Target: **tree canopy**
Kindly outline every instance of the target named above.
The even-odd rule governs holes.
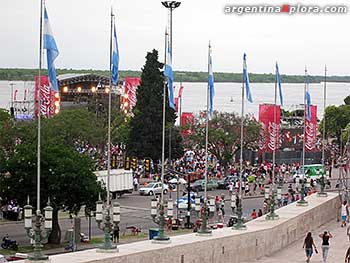
[[[134,112],[135,116],[131,119],[130,126],[130,133],[127,147],[128,155],[132,155],[140,158],[149,157],[155,160],[161,159],[162,141],[163,107],[163,99],[164,77],[162,71],[163,64],[158,61],[158,52],[154,50],[147,53],[145,66],[143,67],[141,77],[141,84],[137,90],[137,103]],[[178,130],[173,128],[176,117],[174,110],[169,107],[167,93],[166,96],[166,126],[172,130],[172,156],[176,158],[181,151],[182,155],[181,141],[181,137]],[[168,143],[166,144],[166,152],[168,152]],[[169,132],[168,131],[166,141],[168,142],[168,137]]]
[[[343,105],[337,106],[331,105],[333,106],[328,106],[325,111],[326,125],[326,137],[332,137],[337,138],[338,142],[340,141],[341,131],[341,129],[344,129],[350,122],[350,105]],[[323,119],[318,130],[323,131]]]
[[[105,136],[103,132],[96,134],[99,130],[95,117],[82,109],[63,112],[50,119],[43,119],[41,153],[41,209],[45,206],[49,196],[54,210],[54,229],[50,239],[55,243],[60,241],[60,231],[58,223],[58,210],[64,208],[72,214],[76,214],[84,204],[88,208],[93,209],[99,192],[104,193],[102,186],[98,183],[94,174],[94,163],[91,158],[78,152],[74,146],[74,139],[89,140],[99,143]],[[29,195],[32,204],[36,204],[37,162],[37,122],[21,122],[15,123],[7,113],[0,112],[0,134],[6,133],[7,137],[0,139],[0,151],[6,153],[5,158],[0,159],[1,163],[0,184],[0,196],[4,203],[15,198],[23,208]]]
[[[241,148],[240,141],[240,132],[241,118],[234,113],[220,112],[214,112],[209,124],[208,143],[208,151],[216,156],[221,163],[226,167],[229,164],[234,162],[235,153]],[[206,113],[202,111],[195,119],[193,124],[188,127],[193,133],[186,138],[186,145],[192,148],[198,148],[203,149],[205,146],[205,138],[206,124],[205,119]],[[257,149],[258,145],[259,131],[260,126],[258,122],[246,115],[244,118],[244,146],[243,144],[244,149]]]

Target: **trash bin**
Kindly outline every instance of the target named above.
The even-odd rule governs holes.
[[[150,228],[149,231],[149,240],[155,239],[153,238],[157,236],[158,236],[159,232],[159,229],[157,228]]]

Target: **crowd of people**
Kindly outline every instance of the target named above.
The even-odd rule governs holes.
[[[18,200],[11,200],[1,206],[0,213],[0,219],[2,218],[7,220],[16,221],[21,219],[22,208],[19,205],[17,201]]]
[[[90,157],[94,161],[95,165],[95,171],[102,170],[107,170],[107,165],[108,155],[107,148],[105,145],[102,147],[98,147],[93,145],[88,142],[77,140],[74,143],[75,148],[79,153],[84,154]],[[124,164],[123,160],[125,153],[125,145],[121,144],[117,145],[111,145],[111,164],[112,168],[122,168]]]

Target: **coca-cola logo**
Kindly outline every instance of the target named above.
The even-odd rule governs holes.
[[[265,150],[266,146],[266,138],[265,140],[267,132],[267,131],[266,127],[264,123],[261,123],[262,127],[260,130],[260,134],[259,147],[260,150]]]
[[[315,148],[316,136],[316,127],[314,123],[307,121],[305,124],[305,146],[307,150],[312,150]]]
[[[278,142],[277,144],[278,136],[278,128],[277,124],[273,122],[269,122],[268,132],[269,134],[269,141],[268,146],[271,151],[276,150],[278,147]]]
[[[43,116],[50,117],[52,113],[51,108],[52,100],[52,96],[50,86],[44,85],[43,85],[41,89],[41,94],[40,92],[41,98],[41,113]]]

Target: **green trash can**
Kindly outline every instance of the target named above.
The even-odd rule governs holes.
[[[151,240],[155,238],[157,235],[158,237],[159,231],[159,229],[157,228],[150,228],[149,231],[149,240]]]

